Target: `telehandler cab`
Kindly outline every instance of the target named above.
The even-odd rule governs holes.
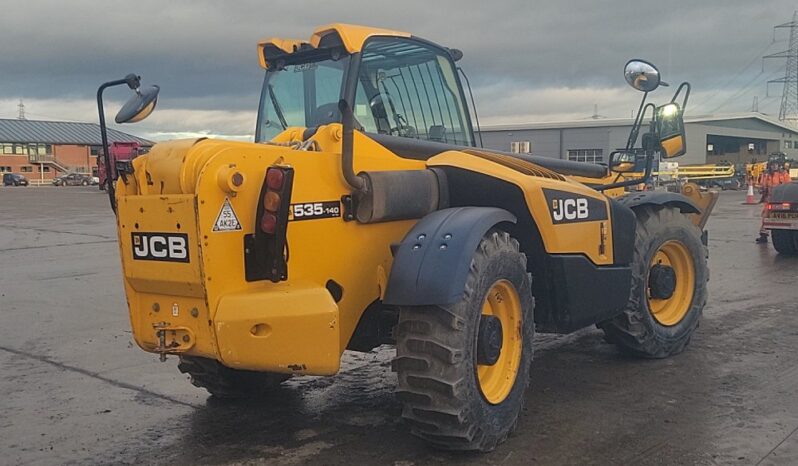
[[[254,143],[196,139],[157,143],[148,154],[116,167],[119,177],[109,195],[116,212],[127,299],[135,342],[146,351],[180,356],[179,370],[190,375],[192,383],[219,397],[258,396],[295,374],[334,375],[344,350],[368,351],[382,344],[396,344],[397,397],[404,406],[402,414],[414,434],[444,449],[489,451],[505,439],[516,424],[529,383],[534,331],[564,333],[597,324],[619,348],[642,357],[661,358],[682,352],[696,328],[707,298],[707,247],[703,226],[711,206],[695,189],[690,196],[664,192],[623,193],[625,187],[642,181],[622,179],[642,156],[648,178],[654,156],[674,157],[685,153],[683,113],[690,86],[682,83],[671,102],[659,107],[645,103],[647,94],[663,84],[654,65],[635,59],[626,65],[625,78],[644,95],[626,150],[611,154],[610,167],[478,148],[456,62],[463,54],[403,32],[335,24],[317,29],[308,41],[273,39],[258,44],[259,63],[266,69]],[[158,88],[142,91],[135,76],[118,81],[138,90],[116,122],[140,120],[153,109]],[[635,147],[642,127],[642,150]]]

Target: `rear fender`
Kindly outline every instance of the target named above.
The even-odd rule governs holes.
[[[677,193],[657,191],[643,191],[629,194],[618,198],[618,202],[624,206],[633,209],[642,205],[671,206],[679,208],[681,213],[690,214],[700,214],[701,210],[691,199],[681,194]]]
[[[444,305],[458,302],[462,297],[473,254],[485,233],[498,224],[506,222],[515,223],[517,218],[506,210],[493,207],[460,207],[440,210],[427,215],[416,224],[398,245],[395,255],[383,302],[390,305]]]

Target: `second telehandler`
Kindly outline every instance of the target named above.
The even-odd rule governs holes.
[[[259,396],[294,374],[334,375],[344,350],[368,351],[383,343],[396,345],[397,395],[412,433],[443,449],[488,451],[504,440],[517,423],[529,384],[535,332],[567,333],[597,324],[620,349],[642,357],[661,358],[680,353],[691,339],[707,299],[707,243],[703,225],[711,208],[696,188],[689,193],[646,192],[623,195],[624,187],[642,182],[621,177],[641,156],[649,178],[654,157],[673,158],[686,152],[682,115],[691,86],[684,82],[666,105],[646,104],[647,94],[662,84],[658,70],[646,61],[632,60],[625,66],[626,81],[645,94],[625,151],[613,153],[607,166],[479,148],[457,65],[462,53],[400,31],[336,24],[318,28],[308,40],[271,39],[258,44],[258,58],[265,72],[254,144],[201,138],[158,143],[145,155],[116,166],[119,178],[109,193],[116,212],[126,294],[135,342],[147,352],[180,357],[179,369],[217,397]],[[117,122],[139,121],[153,110],[158,92],[132,76],[105,84],[98,93],[102,126],[102,89],[125,83],[137,92],[116,117]]]

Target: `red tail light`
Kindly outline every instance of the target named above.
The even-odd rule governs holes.
[[[274,234],[276,229],[277,223],[277,217],[273,214],[269,212],[264,212],[264,213],[261,219],[260,226],[261,230],[265,233]]]
[[[270,168],[267,172],[267,178],[266,176],[267,184],[268,188],[275,191],[280,190],[283,186],[285,176],[283,170],[275,168]]]

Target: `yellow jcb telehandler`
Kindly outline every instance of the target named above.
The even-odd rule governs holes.
[[[707,253],[701,193],[645,192],[623,195],[624,187],[641,181],[621,178],[643,156],[648,178],[654,157],[675,158],[686,151],[682,114],[691,87],[684,82],[665,106],[646,104],[646,95],[663,84],[655,66],[636,59],[626,65],[625,79],[644,94],[626,150],[613,153],[607,166],[479,148],[456,64],[462,53],[399,31],[335,24],[316,29],[309,41],[273,39],[258,44],[258,57],[265,72],[254,143],[196,139],[157,143],[149,153],[115,167],[119,177],[108,193],[116,211],[125,287],[135,342],[147,352],[180,357],[179,369],[217,397],[258,396],[295,374],[334,375],[344,350],[368,351],[383,343],[396,345],[397,395],[412,433],[443,449],[490,451],[516,426],[529,382],[535,331],[565,333],[597,324],[619,348],[642,357],[661,358],[681,352],[692,338],[707,298]],[[132,76],[103,84],[97,95],[101,113],[103,89],[125,83],[137,92],[116,117],[118,123],[141,120],[153,110],[158,92]]]

